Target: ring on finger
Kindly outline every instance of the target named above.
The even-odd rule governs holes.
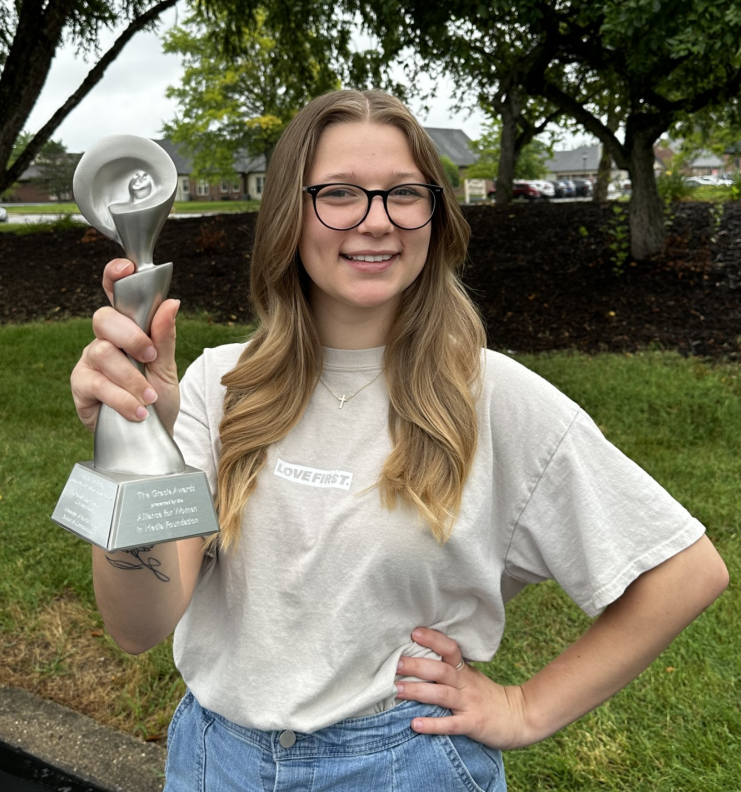
[[[455,669],[457,671],[462,669],[466,664],[464,660],[462,659],[458,665],[454,667],[454,671]]]

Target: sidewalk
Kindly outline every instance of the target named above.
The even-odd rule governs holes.
[[[128,735],[98,724],[91,719],[55,703],[40,699],[25,691],[14,688],[0,687],[0,739],[12,747],[19,748],[66,773],[76,776],[108,792],[161,792],[164,785],[165,748],[153,743],[145,743]]]

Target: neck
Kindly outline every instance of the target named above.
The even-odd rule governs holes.
[[[384,346],[394,317],[396,306],[381,306],[365,308],[331,305],[322,305],[320,301],[312,300],[312,306],[323,346],[336,349],[366,349]]]

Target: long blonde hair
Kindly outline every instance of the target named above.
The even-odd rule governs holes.
[[[445,186],[443,198],[433,216],[428,257],[419,277],[404,292],[384,350],[384,372],[390,399],[389,426],[392,448],[377,481],[383,506],[393,508],[399,501],[415,507],[440,545],[448,540],[477,445],[476,398],[480,381],[480,348],[486,345],[482,320],[454,271],[464,263],[470,231],[449,186],[433,142],[399,99],[380,91],[343,90],[323,95],[299,112],[282,135],[272,158],[257,223],[250,278],[251,298],[259,325],[235,368],[223,377],[226,393],[220,430],[222,449],[219,463],[217,504],[221,529],[219,545],[226,550],[238,541],[243,511],[266,459],[268,447],[287,435],[303,415],[323,369],[322,345],[308,299],[308,279],[297,251],[305,205],[301,191],[322,132],[330,125],[359,121],[396,126],[406,135],[415,162],[429,183]]]

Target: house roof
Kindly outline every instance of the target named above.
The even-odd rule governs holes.
[[[585,145],[572,150],[554,151],[552,157],[545,162],[545,166],[551,173],[577,173],[581,171],[593,172],[598,170],[601,153],[601,143],[589,146]]]
[[[423,127],[435,144],[441,156],[447,156],[457,167],[465,167],[474,164],[479,158],[470,148],[471,140],[461,129],[435,128]]]
[[[190,158],[183,154],[180,148],[170,140],[166,138],[154,141],[163,148],[172,159],[179,175],[187,175],[191,173],[193,168]],[[239,173],[245,174],[257,172],[258,173],[264,173],[266,169],[266,163],[264,155],[260,155],[256,157],[249,157],[242,155],[235,160],[235,170]]]
[[[711,152],[706,151],[702,151],[699,155],[689,163],[689,168],[724,168],[724,163],[720,158]]]

